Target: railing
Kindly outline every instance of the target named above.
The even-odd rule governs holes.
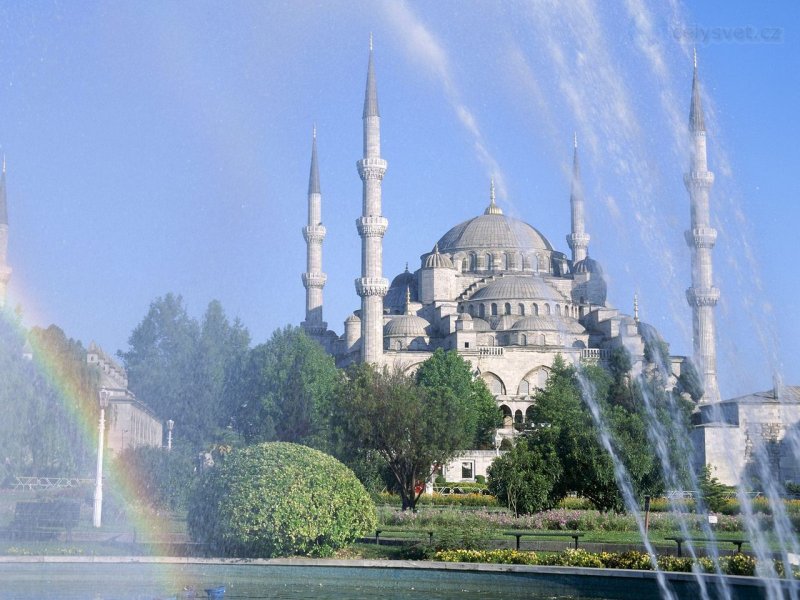
[[[16,490],[37,490],[67,488],[78,487],[84,485],[93,485],[96,479],[80,478],[21,477],[17,476],[12,487]]]
[[[610,355],[610,351],[606,349],[587,348],[581,350],[581,359],[587,361],[603,361],[608,360]]]
[[[478,347],[479,355],[484,356],[503,356],[504,347],[488,346]]]

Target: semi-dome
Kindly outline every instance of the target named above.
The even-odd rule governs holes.
[[[392,318],[384,327],[384,335],[389,336],[411,337],[428,336],[428,331],[430,327],[430,323],[423,318],[415,315],[405,314]]]
[[[484,214],[461,223],[449,230],[438,242],[440,252],[452,254],[459,251],[466,251],[492,249],[512,249],[524,252],[540,250],[552,251],[552,247],[548,240],[538,231],[527,223],[515,218],[494,212],[488,214]]]
[[[535,276],[505,276],[479,289],[469,300],[521,300],[534,299],[561,302],[566,301],[554,288],[546,283],[542,278]]]
[[[603,274],[603,270],[599,262],[586,256],[587,257],[574,264],[573,269],[573,273],[588,273],[601,275]]]
[[[491,331],[491,327],[488,321],[477,317],[473,317],[473,330],[479,332]]]
[[[585,329],[576,320],[569,318],[562,318],[551,316],[529,316],[520,319],[513,325],[511,329],[519,331],[558,331],[578,334],[585,333]]]

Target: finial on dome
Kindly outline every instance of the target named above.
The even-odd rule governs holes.
[[[494,179],[493,176],[490,180],[490,205],[486,209],[484,214],[489,215],[503,215],[502,210],[496,205],[495,186]]]
[[[434,254],[438,254],[440,253],[438,245],[438,242],[436,242],[434,248]]]
[[[577,150],[578,146],[578,142],[577,133],[575,130],[574,135],[574,149]]]
[[[634,293],[634,321],[639,324],[639,308],[638,297],[638,293]]]
[[[317,134],[317,130],[316,125],[317,124],[313,123],[312,128],[312,136],[314,140],[316,140]]]
[[[405,264],[405,273],[409,273],[409,266],[407,261]]]
[[[408,284],[406,287],[406,314],[410,314],[410,310],[411,296],[410,287]]]

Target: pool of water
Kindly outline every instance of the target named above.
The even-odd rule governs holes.
[[[382,598],[391,599],[419,599],[463,600],[467,598],[536,599],[642,599],[659,597],[656,581],[648,578],[640,578],[532,572],[481,572],[453,570],[304,566],[190,564],[0,563],[0,598],[12,598],[21,600],[45,598],[111,600],[145,600],[188,597],[183,588],[197,589],[197,598],[207,598],[204,589],[222,585],[226,588],[225,599],[277,599],[354,600]],[[695,598],[697,590],[688,582],[673,582],[673,588],[680,597]],[[742,589],[736,598],[760,598],[763,594],[756,588]]]

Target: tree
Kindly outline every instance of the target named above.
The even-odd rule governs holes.
[[[241,557],[268,557],[298,554],[317,556],[329,555],[375,529],[377,523],[375,506],[364,488],[352,472],[338,460],[317,450],[294,444],[277,442],[260,444],[233,451],[221,463],[207,472],[191,495],[188,522],[190,534],[195,541],[207,544],[216,552]]]
[[[129,337],[129,351],[120,353],[127,371],[131,390],[163,419],[174,419],[180,428],[180,439],[196,449],[219,437],[232,420],[232,400],[227,401],[231,374],[242,360],[249,347],[249,334],[239,322],[229,323],[219,302],[214,300],[209,304],[201,325],[189,315],[180,296],[169,294],[151,303],[148,313]]]
[[[437,349],[431,357],[421,364],[415,375],[416,382],[430,394],[446,396],[442,401],[460,404],[462,408],[459,412],[464,420],[461,424],[451,423],[455,427],[463,427],[471,433],[473,448],[486,449],[493,448],[493,436],[495,431],[502,423],[502,418],[495,401],[484,381],[473,374],[471,365],[456,352]]]
[[[277,441],[295,442],[323,449],[327,448],[331,402],[340,378],[333,359],[317,342],[307,336],[300,328],[288,326],[281,330],[276,330],[269,341],[252,349],[247,356],[238,384],[234,384],[231,393],[239,402],[236,423],[248,442]]]
[[[529,440],[523,437],[511,451],[496,459],[488,469],[489,480],[488,487],[489,491],[508,507],[515,515],[528,514],[554,507],[561,498],[556,490],[557,483],[564,475],[561,463],[555,452],[555,444],[545,444],[529,445]]]
[[[332,413],[332,422],[337,448],[343,457],[363,456],[363,450],[371,450],[384,459],[401,495],[402,509],[413,509],[422,491],[415,491],[416,484],[429,478],[436,464],[444,464],[459,452],[469,447],[474,439],[474,430],[468,427],[469,418],[465,404],[450,393],[431,393],[428,388],[416,384],[415,380],[402,372],[377,369],[367,363],[348,368],[346,381],[338,388]]]

